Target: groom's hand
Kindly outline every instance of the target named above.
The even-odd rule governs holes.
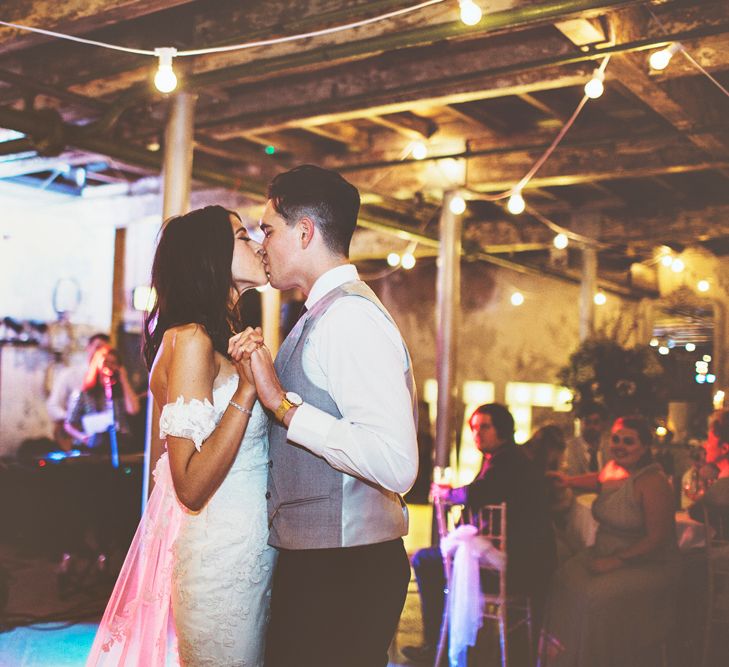
[[[282,400],[285,396],[285,392],[282,387],[273,364],[273,361],[269,350],[264,346],[256,349],[251,355],[251,365],[259,399],[264,406],[271,411],[275,411],[280,405]]]

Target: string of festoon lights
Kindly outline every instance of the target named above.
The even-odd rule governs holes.
[[[362,27],[402,16],[448,0],[426,0],[411,6],[383,13],[373,17],[323,29],[268,39],[245,42],[229,45],[187,50],[179,50],[171,46],[157,47],[152,50],[135,48],[76,36],[63,33],[0,20],[0,25],[60,39],[117,51],[158,58],[158,68],[154,79],[155,85],[160,92],[171,93],[177,86],[177,77],[174,71],[173,62],[175,58],[189,57],[236,51],[297,41],[329,35]],[[464,24],[471,26],[479,23],[482,17],[482,9],[472,0],[458,0],[461,20]]]
[[[314,31],[229,45],[187,50],[179,50],[172,46],[157,47],[151,50],[134,48],[0,20],[0,25],[55,38],[157,59],[157,71],[154,78],[155,85],[160,92],[169,93],[175,90],[178,82],[174,69],[174,59],[178,58],[236,51],[303,40],[355,29],[405,15],[449,0],[426,0],[411,6],[383,13],[373,17]],[[584,94],[572,115],[565,123],[553,141],[522,178],[513,186],[503,192],[491,195],[472,191],[473,199],[495,202],[507,199],[507,211],[516,216],[526,211],[540,222],[555,231],[554,246],[559,249],[565,249],[571,240],[584,245],[601,246],[596,240],[588,238],[550,221],[531,207],[527,207],[522,191],[552,154],[574,123],[589,100],[597,100],[604,92],[605,71],[610,58],[608,54],[594,71],[584,87]],[[675,54],[680,53],[728,97],[729,91],[696,61],[678,41],[649,55],[649,63],[652,70],[660,71],[666,68]],[[473,0],[458,0],[461,21],[468,26],[478,25],[483,16],[482,8]],[[402,268],[409,269],[415,265],[414,251],[417,244],[412,241],[405,253],[395,263],[396,253],[389,254],[388,263],[393,269]],[[416,161],[428,157],[428,148],[423,142],[413,142],[409,153]],[[452,198],[450,204],[453,213],[459,215],[466,211],[467,202],[459,195]],[[654,19],[666,35],[666,29],[651,10]]]

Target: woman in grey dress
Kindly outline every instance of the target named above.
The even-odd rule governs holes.
[[[546,614],[540,651],[541,667],[623,667],[649,664],[671,625],[675,611],[675,585],[680,566],[675,529],[672,491],[658,464],[652,462],[650,451],[652,431],[647,421],[638,417],[622,417],[613,424],[611,440],[612,468],[622,473],[603,480],[599,495],[593,506],[593,515],[599,523],[595,545],[566,562],[555,574]]]

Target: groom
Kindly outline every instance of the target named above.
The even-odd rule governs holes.
[[[404,604],[411,568],[401,539],[408,531],[407,509],[401,497],[416,480],[418,460],[413,377],[409,353],[391,317],[348,260],[350,240],[355,229],[360,201],[358,190],[335,172],[307,164],[278,175],[271,183],[260,226],[264,234],[264,259],[272,286],[281,289],[300,288],[306,296],[305,311],[281,347],[274,366],[266,347],[254,352],[251,359],[260,401],[272,414],[268,502],[271,544],[280,550],[274,578],[265,667],[386,667],[388,650]]]

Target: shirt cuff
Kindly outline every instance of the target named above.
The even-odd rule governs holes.
[[[326,448],[326,438],[331,428],[338,420],[331,415],[307,403],[304,403],[295,410],[287,431],[287,439],[305,447],[313,453],[320,455]]]

